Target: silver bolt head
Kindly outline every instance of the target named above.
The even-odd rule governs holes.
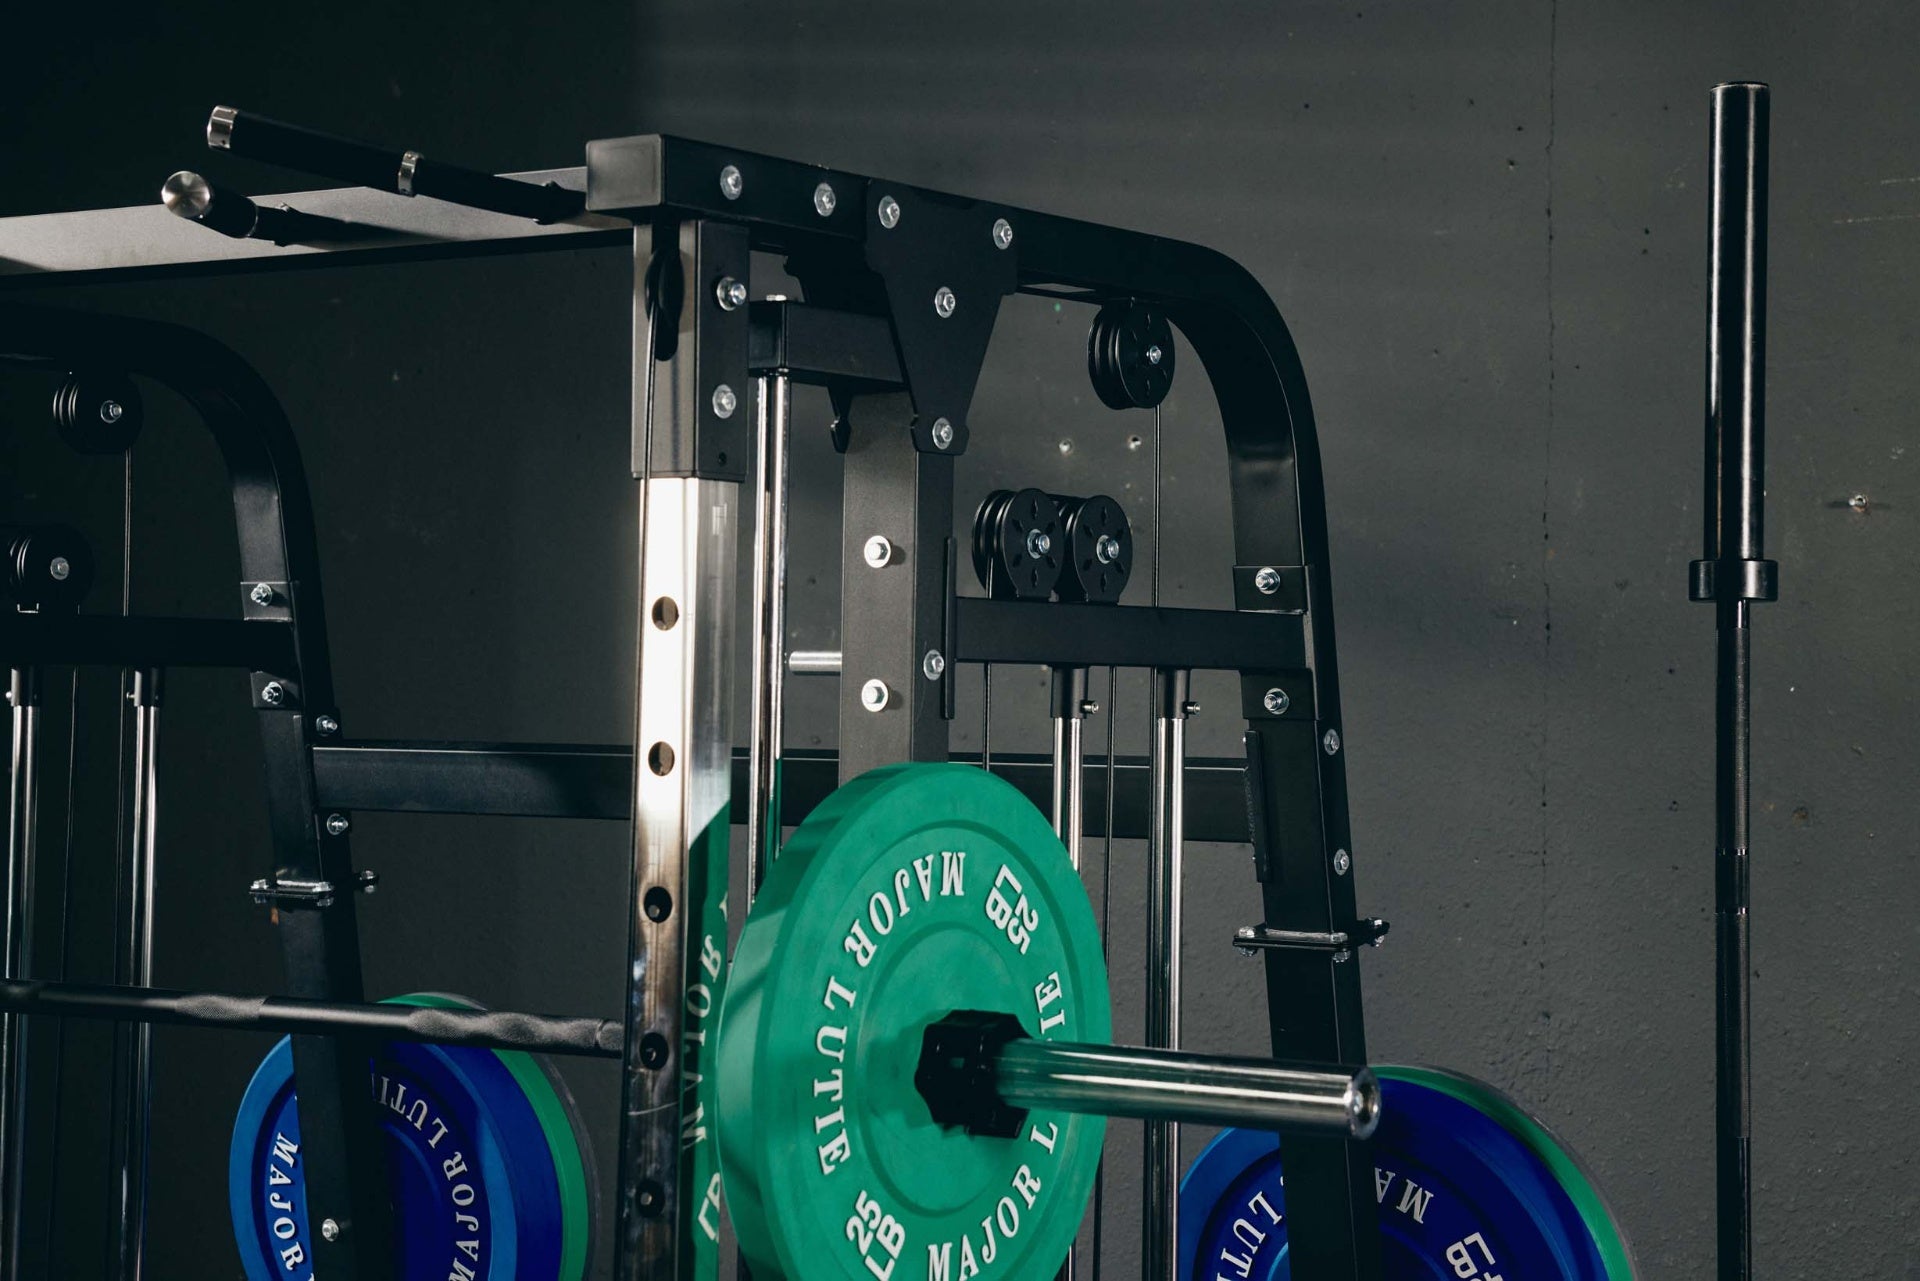
[[[338,1222],[332,1218],[325,1218],[321,1226],[321,1235],[327,1242],[335,1242],[341,1234],[341,1228]]]
[[[261,607],[271,606],[275,598],[275,591],[269,584],[263,582],[254,584],[248,596],[254,604]]]
[[[99,411],[99,416],[102,421],[109,424],[117,422],[124,414],[124,407],[116,400],[109,399],[102,402]]]
[[[1090,715],[1097,714],[1100,709],[1100,705],[1096,700],[1090,699],[1086,699],[1081,701],[1079,708],[1082,715]]]
[[[712,407],[716,416],[723,419],[730,418],[738,407],[738,397],[729,385],[722,383],[715,388],[712,397]]]
[[[1013,241],[1013,230],[1008,220],[1003,217],[995,221],[992,232],[994,244],[1001,250],[1009,248]]]
[[[881,568],[891,563],[894,551],[894,545],[884,535],[874,535],[867,539],[863,548],[863,555],[866,562],[870,567]]]
[[[1273,688],[1266,691],[1263,700],[1263,705],[1269,713],[1276,716],[1284,714],[1290,706],[1290,696],[1285,690],[1278,688]]]
[[[890,195],[883,195],[878,203],[877,210],[877,215],[882,227],[889,230],[894,228],[898,225],[901,215],[901,207],[895,198]]]
[[[1351,857],[1348,851],[1343,848],[1335,851],[1332,861],[1332,865],[1337,875],[1345,876],[1351,869]]]
[[[947,665],[944,656],[937,650],[930,650],[923,656],[922,670],[925,677],[930,680],[937,680],[942,677],[946,670]]]
[[[1254,582],[1257,589],[1263,594],[1272,595],[1278,591],[1282,582],[1282,577],[1276,568],[1270,567],[1262,567],[1256,573]]]
[[[1164,358],[1164,353],[1161,347],[1157,344],[1149,346],[1145,353],[1148,363],[1155,366],[1161,364]]]
[[[937,449],[944,450],[950,447],[954,438],[954,429],[949,419],[945,417],[940,417],[935,420],[931,430],[931,438]]]
[[[337,719],[330,715],[321,715],[315,719],[315,727],[318,733],[323,736],[333,736],[339,732],[340,725]]]
[[[1044,530],[1034,529],[1028,531],[1025,541],[1026,550],[1029,557],[1035,559],[1041,559],[1048,555],[1051,549],[1051,538]]]
[[[1324,734],[1322,742],[1325,752],[1330,756],[1339,753],[1341,746],[1341,737],[1337,729],[1329,728]]]
[[[837,197],[831,185],[823,181],[817,185],[813,193],[813,205],[818,215],[824,218],[832,215],[837,205]]]
[[[727,275],[717,282],[715,292],[717,302],[723,311],[730,312],[745,304],[750,296],[746,283]]]
[[[325,824],[326,830],[330,835],[338,837],[347,833],[350,829],[350,820],[343,814],[335,813],[328,816]]]
[[[1856,493],[1849,499],[1849,506],[1856,511],[1865,511],[1869,505],[1869,498],[1863,493]]]
[[[1189,717],[1195,716],[1199,714],[1201,710],[1201,705],[1196,701],[1189,700],[1183,703],[1181,709],[1183,715]]]
[[[890,702],[891,692],[883,680],[876,679],[868,681],[862,686],[861,701],[866,710],[877,713],[884,710]]]
[[[1111,564],[1118,560],[1121,552],[1121,544],[1118,539],[1111,535],[1103,534],[1096,541],[1096,559],[1103,564]]]
[[[271,706],[278,706],[284,702],[286,693],[285,688],[279,681],[269,681],[262,687],[261,694],[262,701]]]
[[[744,191],[744,180],[740,170],[736,166],[729,164],[721,170],[719,178],[720,189],[724,197],[729,200],[737,200]]]
[[[49,575],[56,581],[66,581],[71,575],[71,564],[67,558],[56,556],[51,559],[48,566]]]
[[[934,307],[938,315],[942,318],[950,318],[957,307],[957,298],[953,290],[946,286],[942,286],[937,289],[934,299]]]

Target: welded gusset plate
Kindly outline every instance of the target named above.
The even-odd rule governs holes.
[[[531,1055],[392,1042],[370,1062],[370,1083],[385,1141],[395,1216],[397,1277],[471,1276],[479,1281],[578,1281],[587,1274],[593,1229],[591,1176],[569,1102]],[[325,1229],[309,1217],[290,1041],[282,1039],[257,1069],[236,1118],[229,1168],[230,1205],[242,1264],[250,1281],[311,1278],[315,1233]],[[397,1000],[417,1004],[469,1004],[456,998],[414,995]]]
[[[1372,1142],[1386,1281],[1457,1278],[1461,1281],[1627,1281],[1635,1275],[1631,1255],[1600,1194],[1565,1147],[1509,1098],[1480,1082],[1432,1068],[1376,1067],[1382,1088],[1382,1119]],[[1179,1281],[1291,1281],[1281,1142],[1273,1133],[1232,1128],[1221,1133],[1188,1170],[1180,1190]]]
[[[720,1024],[720,1138],[726,1195],[740,1242],[757,1275],[800,1281],[901,1281],[960,1277],[1041,1278],[1053,1275],[1079,1228],[1098,1160],[1105,1121],[1036,1109],[1015,1138],[978,1137],[936,1124],[914,1084],[925,1028],[957,1009],[1009,1013],[1033,1036],[1102,1043],[1111,1037],[1108,988],[1092,908],[1046,818],[1009,785],[972,767],[926,764],[881,767],[838,789],[788,839],[757,900],[736,952]]]

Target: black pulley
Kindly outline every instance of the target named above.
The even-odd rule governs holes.
[[[1127,585],[1133,564],[1134,548],[1129,521],[1119,502],[1106,495],[1095,495],[1085,498],[1055,497],[1062,514],[1068,554],[1058,587],[1060,600],[1107,604],[1118,602]]]
[[[998,490],[988,495],[975,515],[973,542],[974,565],[981,582],[993,597],[1003,599],[1048,599],[1061,578],[1064,538],[1060,511],[1053,499],[1041,490],[1029,488],[1016,491]]]
[[[6,593],[24,610],[68,610],[77,608],[92,585],[96,565],[90,547],[80,532],[66,525],[0,527],[0,546],[5,549],[4,584]]]
[[[112,454],[125,452],[137,439],[143,420],[143,405],[137,386],[125,374],[82,371],[71,374],[55,393],[51,416],[62,441],[82,454]]]
[[[1175,355],[1172,328],[1163,313],[1137,302],[1112,302],[1100,308],[1088,335],[1088,358],[1090,379],[1102,402],[1112,409],[1157,407],[1167,396],[1174,375]]]

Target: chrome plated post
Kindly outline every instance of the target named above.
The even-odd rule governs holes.
[[[1052,675],[1053,750],[1052,769],[1052,823],[1057,836],[1061,839],[1075,873],[1080,871],[1084,821],[1083,769],[1084,765],[1083,733],[1087,679],[1086,668],[1055,668]],[[1070,1247],[1057,1276],[1058,1281],[1073,1281],[1077,1271],[1077,1245]]]
[[[131,824],[133,849],[128,859],[122,896],[127,914],[121,923],[123,952],[118,982],[144,988],[153,986],[153,941],[157,848],[159,717],[161,677],[159,671],[135,671],[130,695],[134,706],[135,745]],[[144,1274],[148,1195],[152,1062],[152,1032],[149,1023],[123,1023],[116,1028],[116,1079],[118,1083],[112,1165],[116,1203],[116,1275],[123,1281],[138,1281]]]
[[[749,875],[746,898],[749,909],[780,841],[780,778],[783,741],[783,699],[787,662],[785,647],[785,600],[787,549],[787,448],[790,431],[790,383],[785,373],[758,378],[758,441],[755,494],[758,503],[754,547],[752,735],[749,747],[751,787],[747,825]]]
[[[718,1173],[710,1126],[690,1127],[683,1147],[682,1118],[709,1106],[702,1069],[726,946],[724,902],[730,829],[732,626],[738,485],[729,482],[674,478],[644,480],[639,628],[629,965],[622,1086],[616,1275],[624,1281],[686,1276],[695,1244],[686,1240],[685,1225],[707,1230],[717,1252]]]
[[[4,936],[0,938],[0,960],[6,979],[28,978],[32,950],[33,884],[38,838],[38,796],[37,759],[41,737],[39,675],[35,669],[11,669],[8,695],[13,708],[11,749],[9,825],[4,913]],[[0,1277],[18,1278],[22,1248],[26,1142],[26,1016],[10,1013],[0,1018]]]
[[[1149,1048],[1176,1049],[1180,1042],[1184,780],[1184,729],[1188,708],[1189,674],[1184,671],[1161,671],[1154,674],[1154,732],[1151,756],[1151,815],[1148,857],[1148,878],[1145,1039]],[[1143,1276],[1149,1281],[1173,1281],[1175,1274],[1179,1164],[1179,1127],[1175,1120],[1149,1120],[1144,1129],[1143,1216]]]

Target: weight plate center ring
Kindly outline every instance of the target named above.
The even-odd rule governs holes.
[[[844,787],[797,831],[776,863],[745,932],[729,985],[719,1059],[723,1170],[734,1217],[748,1257],[796,1279],[871,1277],[897,1263],[905,1276],[1040,1275],[1058,1265],[1080,1224],[1104,1134],[1102,1119],[1035,1110],[1014,1139],[984,1138],[937,1125],[913,1082],[926,1027],[958,1009],[1012,1013],[1031,1036],[1070,1041],[1110,1040],[1109,994],[1092,912],[1064,851],[1043,817],[1009,785],[968,766],[920,765],[879,769]]]

